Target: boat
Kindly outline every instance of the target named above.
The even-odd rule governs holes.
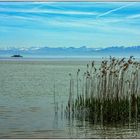
[[[13,55],[10,57],[24,57],[18,54],[17,55]]]

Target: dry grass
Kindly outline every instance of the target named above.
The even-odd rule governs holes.
[[[131,55],[129,59],[121,58],[123,59],[118,59],[110,57],[109,60],[105,60],[101,61],[100,67],[97,69],[94,60],[91,65],[87,65],[87,69],[83,76],[82,80],[83,86],[82,84],[82,89],[80,89],[79,82],[79,78],[80,68],[79,70],[78,68],[76,81],[77,85],[76,87],[77,95],[76,99],[73,98],[74,86],[74,81],[70,73],[70,87],[68,104],[66,108],[66,113],[70,118],[70,116],[74,116],[82,119],[89,120],[93,121],[94,123],[99,122],[103,123],[120,122],[118,121],[126,122],[130,122],[136,120],[138,120],[138,118],[140,114],[140,82],[139,84],[140,76],[140,63],[136,61],[133,57]]]

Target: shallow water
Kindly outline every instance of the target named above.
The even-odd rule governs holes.
[[[91,123],[86,121],[82,121],[74,119],[73,121],[65,118],[64,113],[64,108],[66,104],[68,99],[69,89],[69,73],[73,73],[72,74],[75,79],[76,75],[77,69],[80,68],[82,74],[86,68],[86,64],[91,60],[75,59],[70,60],[68,59],[53,59],[33,60],[25,60],[23,59],[19,60],[15,59],[11,61],[12,60],[1,60],[0,63],[0,138],[140,138],[140,125],[138,124],[122,125],[118,124],[117,126],[109,125],[103,126],[99,124],[94,125]],[[56,95],[56,102],[58,102],[58,111],[59,112],[55,113],[54,104],[54,90]],[[54,82],[55,84],[55,90],[54,87]]]

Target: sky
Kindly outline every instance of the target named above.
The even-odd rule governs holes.
[[[92,48],[100,48],[116,46],[123,46],[127,47],[140,45],[140,2],[0,2],[0,49],[15,48],[46,47],[44,46],[53,47],[79,47],[86,46]]]

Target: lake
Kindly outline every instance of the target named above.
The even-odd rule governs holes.
[[[70,120],[65,117],[64,111],[68,100],[69,90],[69,83],[70,79],[69,74],[70,72],[75,79],[78,68],[80,68],[81,76],[86,69],[86,64],[91,62],[91,59],[65,59],[61,58],[57,59],[45,59],[1,59],[0,62],[0,138],[140,138],[140,124],[133,123],[129,125],[127,124],[123,125],[119,124],[115,125],[107,125],[103,126],[100,124],[94,124],[87,121],[81,121],[76,119]],[[54,98],[55,93],[55,101],[58,105],[57,113],[56,111],[55,113]],[[95,59],[97,64],[98,64],[99,59]],[[73,95],[76,96],[76,90]]]

